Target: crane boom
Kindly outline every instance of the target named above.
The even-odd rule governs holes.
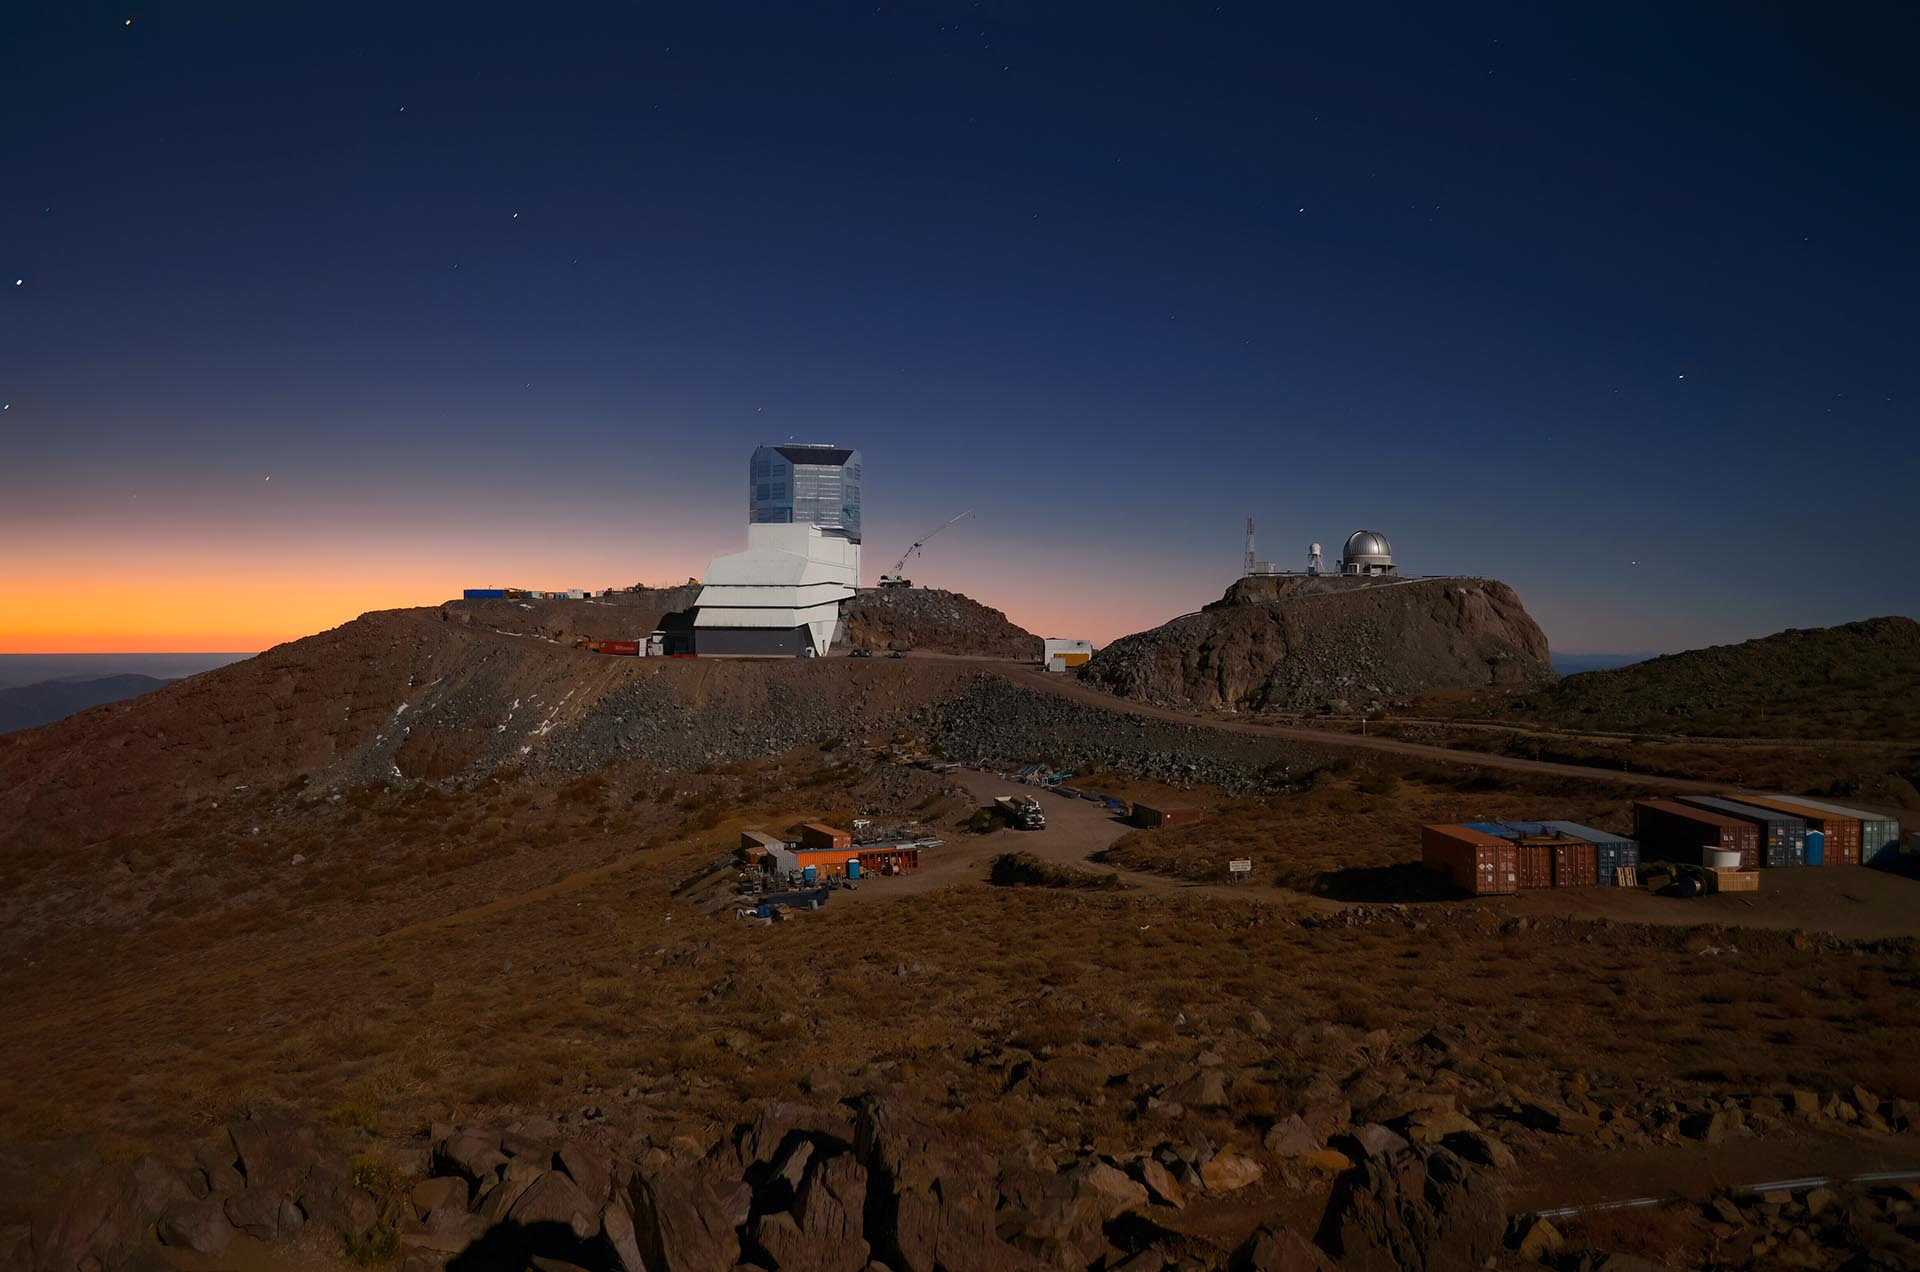
[[[943,530],[956,523],[974,515],[974,510],[966,510],[938,526],[911,544],[893,568],[892,573],[882,575],[880,582],[881,587],[903,587],[910,586],[910,581],[903,577],[902,573],[909,559],[921,552],[925,544]]]

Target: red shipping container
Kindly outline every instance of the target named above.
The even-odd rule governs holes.
[[[601,652],[612,655],[618,655],[637,656],[640,651],[639,643],[635,641],[625,641],[612,640],[600,642],[600,648]]]
[[[1593,844],[1578,840],[1563,840],[1554,846],[1552,885],[1557,888],[1598,886],[1597,851]]]
[[[1547,841],[1535,840],[1517,844],[1519,887],[1523,889],[1540,889],[1551,888],[1554,883],[1554,863],[1555,845]]]
[[[1428,868],[1447,877],[1455,886],[1475,895],[1508,894],[1517,889],[1517,861],[1514,842],[1458,825],[1430,825],[1422,827],[1422,860]]]

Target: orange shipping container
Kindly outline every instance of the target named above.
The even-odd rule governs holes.
[[[1515,892],[1517,885],[1516,845],[1512,842],[1459,825],[1430,825],[1422,827],[1422,860],[1427,867],[1445,876],[1458,887],[1476,895],[1503,894]]]

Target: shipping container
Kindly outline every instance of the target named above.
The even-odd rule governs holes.
[[[809,823],[800,827],[799,840],[802,850],[845,850],[853,846],[850,832],[818,823]]]
[[[1861,861],[1862,826],[1858,817],[1820,808],[1797,797],[1743,794],[1737,796],[1739,802],[1788,814],[1802,819],[1810,832],[1819,832],[1821,836],[1820,864],[1827,866],[1854,865]],[[1812,854],[1809,850],[1809,864],[1813,864]]]
[[[1637,870],[1640,860],[1640,845],[1633,839],[1581,824],[1564,821],[1552,820],[1540,823],[1546,830],[1562,833],[1592,844],[1595,850],[1597,883],[1601,886],[1614,886],[1618,884],[1620,868]]]
[[[464,589],[463,599],[471,600],[476,599],[503,599],[506,595],[505,589],[491,588],[485,588],[473,589]]]
[[[1456,825],[1429,825],[1422,828],[1422,859],[1427,868],[1445,876],[1459,889],[1477,895],[1506,894],[1517,890],[1517,850],[1512,841]]]
[[[755,830],[742,831],[740,842],[740,849],[758,855],[773,849],[784,848],[784,841],[777,837],[767,833]]]
[[[1198,822],[1202,817],[1202,810],[1193,808],[1156,808],[1136,802],[1133,806],[1131,816],[1134,825],[1146,828],[1154,828]]]
[[[1758,869],[1760,830],[1756,823],[1668,800],[1635,800],[1634,807],[1636,837],[1646,855],[1659,859],[1702,865],[1704,848],[1716,847],[1738,852],[1740,869]]]
[[[1551,842],[1552,864],[1552,886],[1556,888],[1597,886],[1597,855],[1595,845],[1565,836]],[[1530,839],[1523,842],[1522,847],[1538,841]]]
[[[1890,815],[1824,800],[1817,800],[1794,797],[1794,802],[1803,803],[1810,808],[1858,820],[1861,827],[1859,863],[1882,866],[1894,864],[1900,854],[1901,824]]]
[[[1754,823],[1761,831],[1761,866],[1772,868],[1805,866],[1806,820],[1781,811],[1738,802],[1734,799],[1709,796],[1686,795],[1677,797],[1678,802]]]

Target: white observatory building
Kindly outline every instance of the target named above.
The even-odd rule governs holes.
[[[1393,575],[1397,573],[1393,562],[1391,546],[1384,534],[1370,530],[1360,530],[1352,534],[1346,542],[1341,559],[1341,574],[1349,576]]]
[[[819,445],[759,447],[750,464],[750,521],[745,550],[712,558],[695,606],[694,647],[699,655],[819,657],[828,652],[839,625],[841,604],[856,594],[860,562],[860,456],[857,450]]]

